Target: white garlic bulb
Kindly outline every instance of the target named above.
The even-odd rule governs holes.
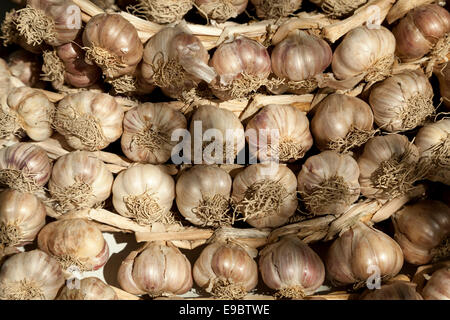
[[[192,140],[191,145],[191,161],[196,164],[204,163],[213,164],[232,163],[238,154],[245,146],[244,127],[236,115],[229,110],[210,105],[201,105],[195,112],[191,118],[190,128],[190,132]]]
[[[329,149],[341,152],[346,152],[363,145],[374,135],[373,125],[374,119],[372,111],[368,104],[359,98],[341,94],[332,94],[323,100],[318,105],[311,123],[311,131],[314,137],[314,142],[320,150],[325,150]]]
[[[354,202],[359,198],[360,192],[360,188],[358,180],[360,174],[358,164],[350,155],[344,154],[340,154],[334,151],[325,151],[317,155],[311,157],[306,160],[298,176],[298,187],[301,197],[307,208],[313,215],[324,215],[329,214],[340,215],[347,211]]]
[[[194,264],[193,271],[193,276],[196,284],[218,298],[227,299],[242,299],[247,293],[255,288],[258,282],[258,271],[256,263],[246,248],[232,242],[226,242],[218,241],[208,245],[201,253]]]
[[[317,88],[317,82],[313,77],[324,72],[327,67],[331,64],[332,58],[332,50],[326,41],[314,35],[312,35],[300,30],[296,30],[289,33],[287,37],[275,46],[271,54],[272,68],[273,73],[279,78],[284,80],[283,84],[275,90],[270,90],[279,93],[287,91],[298,94],[309,93]]]
[[[38,233],[45,224],[46,214],[46,209],[42,202],[35,196],[29,193],[23,193],[10,189],[6,189],[0,193],[0,248],[15,246],[19,247],[32,242]]]
[[[103,266],[107,261],[109,257],[109,248],[100,230],[93,223],[83,219],[75,218],[77,219],[65,219],[49,223],[41,230],[38,236],[38,245],[39,249],[54,257],[61,265],[63,269],[76,268],[82,272],[85,271],[97,270]]]
[[[57,261],[43,251],[37,250],[20,253],[12,256],[4,262],[0,270],[0,300],[53,300],[64,283],[64,278],[61,267]]]
[[[161,164],[167,162],[171,158],[173,149],[178,142],[171,139],[175,130],[187,129],[187,121],[184,115],[180,111],[173,109],[168,103],[144,103],[126,112],[123,123],[123,134],[121,140],[122,150],[127,157],[136,162],[157,164]]]
[[[232,180],[229,174],[224,170],[215,166],[198,165],[182,172],[176,183],[176,201],[177,207],[181,214],[190,222],[196,225],[217,227],[223,225],[229,225],[232,221],[232,216],[230,213],[230,200],[232,184]]]
[[[52,166],[46,152],[41,148],[31,143],[16,143],[14,145],[0,149],[0,186],[8,186],[9,188],[17,190],[21,192],[29,192],[33,193],[42,190],[42,187],[46,184],[50,177],[52,170]]]
[[[195,0],[196,6],[211,19],[215,20],[219,22],[223,22],[231,18],[235,18],[240,14],[244,12],[248,4],[248,0]]]
[[[414,70],[412,71],[405,71],[399,74],[394,75],[381,82],[372,88],[369,99],[369,102],[374,114],[375,123],[384,130],[391,132],[396,131],[404,131],[413,129],[418,126],[423,124],[431,114],[432,115],[435,111],[432,100],[433,96],[433,89],[428,79],[422,71]]]
[[[303,0],[279,0],[275,1],[271,0],[250,0],[256,8],[256,12],[257,16],[261,19],[277,19],[288,16],[293,13],[300,8],[301,4],[302,4]]]
[[[121,171],[114,181],[112,192],[113,196],[112,200],[115,209],[120,215],[134,219],[139,223],[144,225],[148,225],[155,222],[170,223],[174,221],[170,211],[175,197],[175,184],[173,179],[162,167],[149,164],[136,164],[125,170]]]
[[[245,221],[256,228],[277,227],[287,222],[290,217],[295,213],[298,204],[296,195],[297,181],[295,174],[286,166],[271,162],[266,163],[254,164],[247,167],[242,171],[238,173],[233,182],[232,198],[238,212],[243,216]]]
[[[422,295],[425,300],[450,300],[450,267],[445,267],[438,270],[433,273],[425,286],[422,291]]]
[[[83,151],[73,151],[59,158],[54,165],[51,178],[48,185],[49,191],[55,203],[55,209],[63,213],[66,213],[72,210],[77,210],[85,208],[92,208],[108,198],[111,193],[113,181],[113,176],[104,163],[89,152]]]
[[[450,185],[450,119],[443,119],[434,123],[429,123],[420,129],[415,138],[414,143],[420,151],[420,161],[424,163],[428,170],[427,179],[432,181],[439,182]]]
[[[418,169],[419,153],[417,147],[409,142],[406,136],[395,134],[375,137],[366,142],[363,153],[359,158],[358,163],[360,170],[360,176],[359,180],[361,188],[361,194],[369,198],[374,198],[391,199],[404,194],[410,190],[415,182],[423,177],[423,171]]]
[[[260,252],[259,264],[259,268],[263,280],[266,285],[272,289],[278,290],[277,295],[289,298],[302,298],[313,293],[321,286],[325,279],[325,266],[320,258],[307,244],[302,241],[295,235],[288,235],[283,237],[275,243],[269,244]]]
[[[16,135],[20,136],[21,132],[25,132],[33,141],[44,141],[52,135],[52,122],[55,109],[54,105],[48,99],[44,94],[34,89],[27,87],[18,87],[11,90],[8,95],[7,100],[7,104],[3,104],[0,110],[0,137],[5,138],[12,135]]]
[[[157,242],[150,242],[144,250],[131,252],[121,265],[118,272],[118,280],[121,287],[126,291],[133,294],[147,294],[152,297],[178,295],[188,292],[192,287],[193,283],[191,265],[185,255],[181,253],[179,249],[170,243],[166,244]]]
[[[117,294],[111,287],[106,284],[101,280],[95,277],[89,277],[80,280],[79,284],[79,288],[77,287],[69,288],[69,286],[65,286],[61,291],[56,300],[118,300]]]
[[[384,79],[391,74],[396,44],[394,35],[386,28],[382,26],[375,28],[370,28],[367,26],[361,26],[349,31],[333,53],[332,68],[333,72],[336,77],[341,80],[347,80],[355,78],[364,79],[366,82],[373,83]]]
[[[78,92],[67,96],[59,102],[54,121],[54,126],[59,133],[64,136],[69,146],[77,150],[81,150],[94,151],[103,149],[116,140],[122,135],[122,125],[124,113],[121,107],[112,96],[107,94],[89,91]]]
[[[304,154],[313,146],[313,139],[309,127],[309,121],[305,113],[291,106],[285,105],[269,105],[262,108],[248,123],[246,127],[246,138],[249,144],[250,152],[256,154],[260,160],[278,159],[279,161],[288,162],[297,160],[303,158]]]

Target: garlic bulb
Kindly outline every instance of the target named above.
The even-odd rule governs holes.
[[[375,123],[384,130],[391,132],[396,131],[404,131],[413,129],[423,124],[431,114],[432,115],[435,111],[432,100],[433,96],[433,89],[428,79],[422,71],[415,70],[413,71],[403,71],[402,73],[394,75],[373,87],[370,94],[369,102],[374,114]]]
[[[196,164],[206,163],[211,164],[234,163],[234,158],[245,148],[245,134],[243,125],[235,114],[229,110],[210,105],[203,105],[198,107],[194,114],[191,116],[190,131],[192,140],[191,145],[191,161]]]
[[[374,120],[372,111],[369,105],[359,98],[340,94],[331,94],[319,103],[311,123],[311,129],[315,143],[320,150],[325,150],[330,149],[339,152],[347,152],[363,145],[376,133],[373,129],[373,122]]]
[[[327,275],[334,284],[344,285],[353,284],[357,286],[365,285],[366,281],[393,277],[398,274],[402,267],[404,262],[402,250],[398,244],[386,234],[367,225],[361,222],[357,222],[356,224],[340,235],[340,237],[334,241],[329,249],[325,262],[327,270]]]
[[[340,154],[334,151],[325,151],[317,155],[312,156],[306,160],[298,176],[298,187],[301,197],[307,208],[313,215],[324,215],[329,214],[340,215],[347,211],[353,203],[357,201],[360,195],[359,176],[359,169],[358,164],[350,155]]]
[[[236,175],[233,182],[232,198],[237,210],[244,218],[244,220],[254,227],[259,228],[271,227],[272,228],[280,226],[287,222],[290,217],[295,213],[298,204],[296,196],[297,180],[294,173],[286,166],[271,162],[266,163],[254,164],[247,167]]]
[[[439,80],[440,90],[442,100],[447,109],[450,109],[450,64],[446,63],[444,67],[438,68],[436,72],[435,73],[437,76]]]
[[[214,68],[219,77],[218,81],[211,84],[212,91],[216,96],[222,100],[241,98],[249,94],[256,92],[261,86],[266,84],[269,75],[271,71],[271,63],[270,56],[266,48],[258,42],[242,36],[239,36],[232,41],[222,43],[215,51],[210,61],[210,65]]]
[[[107,79],[112,85],[118,94],[135,90],[135,82],[133,75],[139,62],[141,61],[143,53],[143,46],[136,29],[131,23],[119,14],[98,14],[90,19],[86,25],[83,34],[82,39],[86,52],[86,59],[98,65],[102,70]]]
[[[244,12],[248,4],[248,0],[195,0],[196,6],[211,19],[215,20],[219,22],[223,22],[231,18],[236,18],[240,14]]]
[[[32,251],[15,254],[5,261],[0,270],[0,300],[53,300],[56,296],[59,290],[63,285],[65,281],[61,268],[58,262],[50,256],[44,252],[39,250],[32,250]]]
[[[436,271],[432,274],[426,285],[422,291],[422,295],[425,300],[450,300],[450,269],[449,267],[443,268]]]
[[[82,26],[81,15],[81,10],[72,0],[27,0],[27,7],[17,11],[17,16],[15,20],[16,28],[20,35],[25,37],[27,43],[34,46],[42,44],[44,42],[49,45],[54,46],[58,46],[73,41],[76,37]]]
[[[395,239],[401,247],[406,261],[412,264],[419,265],[423,265],[429,262],[434,258],[444,258],[449,255],[449,250],[443,243],[450,235],[450,208],[445,204],[441,202],[433,200],[423,200],[411,205],[407,205],[402,209],[394,214],[392,218],[395,229]]]
[[[55,110],[54,104],[50,102],[46,95],[34,89],[27,87],[18,87],[11,90],[7,98],[7,104],[2,106],[0,113],[0,137],[6,138],[12,135],[20,137],[24,131],[33,141],[42,141],[47,139],[53,134],[52,123]]]
[[[8,63],[11,74],[21,80],[24,85],[31,87],[43,87],[42,84],[44,84],[40,80],[41,64],[38,57],[30,52],[22,49],[12,52],[8,57]]]
[[[416,291],[416,284],[408,282],[402,281],[394,281],[394,282],[382,285],[380,289],[368,289],[361,295],[360,300],[423,300],[422,296]]]
[[[5,189],[0,194],[0,247],[22,246],[33,241],[41,228],[45,225],[46,211],[45,207],[39,199],[33,195],[28,193],[23,193],[10,189]]]
[[[48,224],[39,232],[38,239],[38,245],[39,249],[54,257],[61,264],[63,269],[76,268],[81,271],[99,270],[107,261],[109,257],[109,248],[100,230],[92,223],[86,220],[78,219],[71,219],[55,221]]]
[[[118,300],[117,295],[113,289],[101,280],[95,277],[89,277],[80,280],[79,287],[70,288],[67,286],[63,287],[60,294],[58,295],[57,300]]]
[[[193,282],[191,270],[191,264],[184,254],[181,253],[179,249],[170,243],[166,244],[157,242],[150,242],[142,252],[137,251],[131,252],[121,265],[118,272],[118,281],[121,287],[126,291],[133,294],[147,294],[152,297],[178,295],[184,294],[192,288]]]
[[[250,0],[255,7],[258,18],[263,19],[276,19],[288,16],[298,10],[302,4],[303,0],[280,0],[276,1],[270,0]]]
[[[311,92],[317,88],[317,82],[313,77],[324,72],[327,67],[331,64],[332,58],[332,51],[327,42],[317,36],[308,34],[300,30],[295,30],[289,34],[286,38],[275,46],[271,54],[272,71],[279,79],[283,80],[283,84],[273,91],[277,93],[282,93],[286,91],[298,94],[302,94]]]
[[[372,138],[366,143],[363,153],[358,159],[358,163],[360,170],[360,176],[359,180],[361,188],[361,194],[369,198],[373,198],[392,199],[408,192],[413,186],[415,182],[423,177],[424,170],[418,166],[419,156],[419,152],[417,147],[409,142],[406,136],[394,134],[383,136],[379,136]]]
[[[17,190],[24,193],[28,192],[33,193],[42,189],[49,179],[52,171],[52,166],[46,152],[41,148],[30,143],[16,143],[14,145],[0,149],[0,186],[7,186],[12,189]]]
[[[164,24],[173,23],[178,21],[182,19],[187,12],[193,7],[193,0],[137,0],[137,4],[133,7],[137,13],[145,15],[149,20],[159,24]]]
[[[85,88],[94,85],[100,78],[102,71],[97,65],[91,63],[87,63],[85,59],[85,52],[77,42],[72,42],[57,47],[53,50],[47,50],[43,52],[43,57],[44,63],[42,67],[43,75],[44,80],[52,82],[53,87],[59,90],[64,89],[64,83],[65,83],[76,88]]]
[[[291,162],[303,158],[305,154],[313,145],[313,139],[309,127],[309,121],[305,113],[292,106],[284,105],[267,105],[260,110],[248,123],[246,127],[246,137],[250,148],[250,152],[255,153],[260,160],[277,159],[284,162]]]
[[[228,242],[219,241],[212,243],[205,247],[196,261],[193,268],[193,275],[195,283],[214,296],[223,299],[241,299],[250,291],[254,289],[258,283],[258,272],[257,265],[248,249],[230,241]]]
[[[68,95],[59,102],[53,123],[55,128],[60,134],[64,136],[68,144],[74,149],[81,150],[94,151],[104,149],[111,143],[120,138],[122,134],[122,125],[124,113],[121,107],[112,96],[107,94],[87,91],[77,93]]]
[[[232,182],[230,175],[224,170],[218,167],[214,166],[197,165],[182,172],[177,181],[176,186],[176,201],[177,207],[181,214],[190,222],[196,225],[217,227],[223,225],[230,225],[232,221],[232,215],[229,213],[230,209],[230,201]]]
[[[59,158],[54,165],[51,178],[48,185],[49,191],[54,202],[54,208],[60,212],[64,213],[85,208],[90,208],[100,204],[108,198],[111,192],[113,181],[113,176],[104,163],[93,155],[85,151],[73,151]]]
[[[134,219],[140,224],[147,225],[157,222],[168,223],[173,223],[174,219],[170,211],[175,197],[175,184],[173,179],[162,167],[149,164],[136,164],[119,173],[114,182],[112,191],[113,197],[112,199],[114,207],[120,215]]]
[[[209,54],[199,39],[190,32],[185,21],[174,26],[163,28],[150,39],[145,46],[141,71],[143,80],[147,83],[161,87],[164,93],[173,98],[179,98],[184,91],[188,91],[197,86],[200,81],[203,80],[209,83],[215,78],[216,74],[214,70],[208,66]]]
[[[144,103],[126,112],[123,123],[123,134],[121,140],[122,151],[130,159],[136,162],[159,164],[167,162],[172,157],[172,149],[177,145],[178,141],[172,140],[172,134],[177,130],[186,130],[187,126],[187,121],[184,115],[180,111],[173,109],[168,103]]]
[[[396,44],[394,35],[386,28],[382,26],[378,28],[370,28],[366,26],[362,26],[349,31],[334,52],[332,62],[332,70],[335,76],[341,80],[351,80],[356,78],[359,81],[364,79],[366,82],[373,83],[383,80],[391,74],[392,68],[394,61],[395,44]]]
[[[337,18],[345,17],[350,15],[357,9],[369,1],[367,0],[309,0],[313,3],[321,8],[323,12],[332,17]]]
[[[307,295],[313,294],[323,283],[325,279],[325,268],[321,259],[309,246],[294,235],[288,235],[283,237],[275,243],[269,244],[260,252],[259,267],[263,281],[270,288],[278,291],[277,296],[289,298],[302,298]]]
[[[432,181],[439,182],[450,185],[450,119],[444,119],[441,120],[434,123],[429,123],[420,129],[415,138],[414,143],[418,147],[420,154],[420,159],[424,164],[428,171],[427,174],[427,179]]]
[[[396,55],[405,61],[418,59],[431,52],[432,55],[438,55],[444,57],[448,52],[449,46],[450,18],[450,14],[447,10],[436,4],[431,4],[418,7],[408,12],[406,16],[400,20],[399,24],[392,29],[397,42]]]

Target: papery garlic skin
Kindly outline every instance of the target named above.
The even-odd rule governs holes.
[[[366,143],[363,153],[358,159],[358,163],[360,170],[360,176],[359,180],[361,188],[361,194],[369,198],[375,198],[390,199],[404,194],[410,190],[415,182],[422,177],[422,171],[418,169],[419,153],[418,148],[413,144],[408,141],[407,137],[397,134],[391,134],[384,136],[379,136],[372,138]]]
[[[144,103],[126,112],[123,123],[123,134],[121,138],[121,144],[122,150],[127,157],[136,162],[156,164],[161,164],[166,162],[171,158],[173,149],[179,142],[171,139],[175,130],[186,130],[187,126],[187,121],[184,115],[180,111],[173,109],[168,103]]]
[[[89,91],[84,91],[77,93],[68,95],[59,102],[58,107],[55,114],[54,125],[57,131],[64,136],[69,146],[77,150],[96,151],[106,148],[109,144],[120,138],[123,130],[122,125],[124,113],[121,107],[112,96],[107,94]]]
[[[298,10],[302,4],[303,0],[280,0],[276,1],[268,0],[250,0],[255,7],[257,16],[261,19],[276,19],[288,16]]]
[[[362,145],[374,135],[373,127],[374,117],[371,109],[369,105],[359,98],[341,94],[331,94],[319,103],[311,122],[311,131],[314,137],[314,142],[321,151],[329,149],[341,152],[349,151]]]
[[[404,71],[389,78],[378,84],[371,90],[369,102],[374,114],[375,123],[384,130],[392,132],[411,130],[425,122],[427,118],[435,112],[432,99],[434,94],[432,86],[423,72],[416,70],[411,71]]]
[[[392,219],[395,227],[395,239],[401,247],[406,261],[415,265],[422,265],[426,264],[440,254],[436,250],[450,235],[450,208],[445,204],[439,201],[431,200],[423,200],[414,204],[408,205],[393,215]]]
[[[33,193],[41,189],[47,182],[50,178],[52,170],[52,166],[46,152],[41,148],[31,143],[16,143],[15,145],[0,149],[0,185],[5,185],[13,189],[23,192],[29,192]]]
[[[422,291],[422,295],[425,300],[450,300],[450,268],[446,267],[448,268],[443,268],[438,270],[433,273],[425,286]]]
[[[361,295],[360,300],[423,300],[422,296],[416,291],[416,284],[410,282],[400,281],[394,281],[394,282],[382,285],[380,289],[368,289]]]
[[[32,242],[40,230],[45,225],[46,211],[44,204],[35,196],[29,193],[23,193],[10,189],[5,189],[0,194],[0,247],[9,247],[14,246],[19,247]]]
[[[245,137],[244,128],[241,122],[235,114],[229,110],[220,108],[212,105],[200,105],[192,116],[189,130],[192,138],[191,147],[192,149],[190,157],[191,162],[198,164],[202,163],[211,164],[215,164],[232,163],[236,157],[245,147]],[[189,157],[189,155],[184,156]]]
[[[169,223],[174,221],[170,212],[175,196],[175,184],[173,179],[162,167],[150,164],[136,164],[119,173],[114,182],[112,192],[113,196],[112,201],[115,209],[120,215],[134,219],[139,223],[143,225],[148,225],[155,222]]]
[[[232,197],[236,207],[237,212],[241,213],[247,223],[256,228],[277,227],[287,222],[290,217],[295,213],[298,204],[296,196],[297,180],[294,173],[286,166],[271,162],[268,163],[254,164],[247,167],[242,171],[238,173],[233,182]]]
[[[213,295],[223,299],[239,299],[246,295],[246,293],[254,289],[258,282],[258,273],[257,264],[244,247],[230,242],[226,243],[219,241],[211,244],[204,248],[194,265],[193,270],[193,276],[196,284],[204,289]]]
[[[113,176],[104,163],[89,152],[83,151],[73,151],[59,158],[54,165],[51,178],[48,185],[49,191],[55,203],[55,209],[63,213],[67,213],[73,210],[77,210],[92,207],[99,204],[110,196],[113,182]]]
[[[426,165],[428,170],[427,179],[432,181],[439,182],[450,185],[450,165],[449,161],[450,157],[450,119],[445,119],[445,118],[434,123],[430,123],[426,124],[420,129],[415,138],[414,143],[420,151],[420,161]]]
[[[79,288],[70,288],[67,286],[64,287],[59,295],[58,294],[57,300],[119,300],[115,291],[101,280],[97,278],[93,277],[89,277],[80,280],[79,284]]]
[[[8,96],[7,101],[10,111],[16,118],[18,124],[33,141],[42,141],[47,139],[53,134],[52,123],[55,111],[55,106],[45,95],[37,90],[27,87],[18,87],[11,90]]]
[[[30,52],[22,49],[12,52],[8,57],[8,63],[11,74],[16,77],[20,79],[26,86],[33,87],[42,87],[42,81],[40,81],[41,65],[38,57]]]
[[[327,67],[331,64],[332,58],[332,50],[326,41],[314,35],[310,35],[300,29],[292,32],[282,41],[275,46],[271,54],[271,64],[273,73],[280,79],[284,79],[286,83],[277,88],[277,94],[286,91],[298,94],[302,94],[311,92],[317,87],[317,83],[314,79],[315,76],[324,72]],[[308,85],[307,81],[311,81]]]
[[[309,121],[305,113],[291,106],[285,105],[267,105],[260,110],[248,123],[246,127],[246,136],[251,152],[256,154],[259,160],[279,159],[279,161],[288,162],[294,161],[303,158],[304,154],[313,146],[313,139],[309,127]]]
[[[6,260],[1,267],[0,272],[0,300],[53,300],[56,296],[59,290],[63,286],[65,279],[62,270],[58,262],[46,253],[40,250],[34,250],[27,252],[19,253]]]
[[[448,64],[444,64],[445,67],[438,67],[436,72],[435,73],[439,80],[440,90],[441,95],[444,104],[449,111],[450,107],[450,64],[446,63]]]
[[[92,223],[84,219],[77,218],[75,219],[66,219],[52,222],[48,224],[39,232],[38,239],[38,245],[39,249],[54,257],[62,266],[64,270],[72,267],[76,267],[81,271],[88,271],[97,270],[103,266],[107,261],[109,257],[109,248],[100,230]]]
[[[248,4],[248,0],[195,0],[195,3],[201,11],[202,11],[211,19],[215,20],[219,22],[223,22],[231,18],[236,18],[240,14],[244,12]]]
[[[406,16],[399,21],[398,25],[394,27],[393,32],[397,42],[396,55],[404,61],[419,59],[434,49],[438,42],[448,41],[448,34],[450,31],[450,13],[444,8],[436,4],[428,4],[416,8],[408,12]],[[444,42],[440,45],[446,46]],[[447,53],[448,51],[448,43],[447,45]]]
[[[107,78],[114,79],[126,75],[132,75],[142,58],[143,52],[143,46],[136,29],[130,22],[118,14],[100,14],[91,18],[85,27],[82,39],[84,46],[89,48],[87,51],[86,59],[95,63],[102,69],[104,74]]]
[[[369,1],[367,0],[309,0],[318,6],[328,15],[332,17],[336,17],[338,18],[345,17],[353,13],[357,9]]]
[[[258,90],[266,81],[271,71],[271,63],[270,56],[267,50],[263,45],[256,41],[242,36],[239,36],[232,41],[223,43],[216,49],[209,63],[214,68],[218,75],[218,81],[211,85],[212,91],[219,99],[224,100],[240,98]]]
[[[27,0],[27,8],[18,11],[19,15],[18,24],[18,29],[21,34],[24,35],[29,45],[38,45],[44,42],[52,46],[58,46],[74,40],[82,27],[81,12],[80,8],[71,0]]]
[[[404,261],[402,251],[400,247],[394,240],[384,233],[361,222],[357,222],[356,224],[340,235],[340,237],[334,241],[329,249],[325,262],[327,271],[327,277],[335,284],[343,285],[354,284],[364,284],[375,273],[381,277],[392,277],[398,274],[402,267]]]
[[[345,80],[359,77],[368,82],[374,82],[382,80],[390,75],[392,66],[394,60],[395,44],[396,44],[394,35],[386,28],[382,26],[375,28],[370,28],[366,26],[362,26],[349,31],[334,52],[332,62],[332,69],[335,76],[341,80]]]
[[[216,76],[214,69],[208,66],[209,54],[198,37],[194,36],[187,26],[186,22],[183,21],[173,27],[167,27],[162,29],[151,38],[145,46],[141,68],[142,79],[147,83],[161,87],[164,93],[173,98],[179,98],[184,91],[188,91],[198,85],[202,79],[209,84]]]
[[[177,207],[181,214],[190,222],[196,225],[203,226],[217,226],[231,224],[232,216],[229,212],[230,210],[230,200],[232,184],[232,180],[229,174],[224,170],[218,167],[213,166],[197,165],[181,173],[176,183],[176,201]]]
[[[294,235],[288,235],[283,237],[278,241],[268,245],[260,252],[259,267],[263,281],[271,289],[278,290],[280,295],[289,298],[300,298],[306,295],[313,294],[323,283],[325,279],[325,268],[321,259],[309,246]]]
[[[151,21],[155,22],[159,24],[167,24],[176,22],[182,19],[187,12],[193,7],[193,0],[137,0],[137,4],[135,7],[138,13],[143,14]]]
[[[360,174],[358,164],[350,155],[340,154],[334,151],[325,151],[317,155],[311,157],[306,160],[298,176],[298,189],[302,199],[312,214],[317,215],[324,215],[329,214],[340,215],[348,210],[352,204],[358,200],[360,193],[360,186],[358,180]]]
[[[167,244],[156,242],[152,242],[141,252],[131,252],[121,265],[118,272],[118,281],[122,289],[130,293],[139,295],[143,294],[147,294],[152,297],[178,295],[188,292],[192,287],[193,283],[191,265],[185,255],[181,253],[179,249],[169,243]]]

